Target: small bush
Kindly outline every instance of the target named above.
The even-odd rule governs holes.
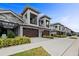
[[[22,36],[24,37],[18,37],[14,38],[18,41],[18,39],[21,40],[17,43],[19,44],[30,43],[31,43],[31,41],[28,37]]]
[[[7,36],[9,38],[14,38],[15,36],[14,32],[10,31],[8,31]]]
[[[3,42],[3,46],[6,47],[14,45],[12,43],[12,41],[14,39],[7,38],[8,39],[4,39]]]
[[[3,41],[4,40],[0,39],[0,48],[3,47]]]
[[[27,43],[31,43],[31,42],[30,38],[24,36],[22,37],[10,38],[4,39],[0,39],[0,48],[5,47],[16,45],[24,44]]]
[[[51,36],[47,36],[51,39],[53,39],[55,37]]]
[[[61,35],[61,38],[66,38],[66,35]]]
[[[44,35],[43,34],[43,38],[46,38],[48,36]]]

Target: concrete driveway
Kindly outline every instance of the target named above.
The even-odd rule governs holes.
[[[33,37],[35,38],[31,38],[31,42],[33,43],[37,43],[42,42],[49,40],[50,39],[38,37]]]
[[[57,38],[51,39],[39,37],[34,37],[32,38],[31,39],[31,43],[37,43],[46,41],[59,39],[67,39],[65,38]]]
[[[45,38],[33,38],[32,43],[31,44],[23,44],[24,45],[12,46],[12,47],[2,48],[0,49],[0,54],[1,56],[11,55],[19,52],[22,52],[22,51],[29,50],[29,49],[36,48],[36,47],[39,47],[42,46],[49,54],[53,56],[61,56],[61,55],[63,56],[63,55],[68,55],[68,54],[70,55],[77,55],[77,52],[79,52],[77,51],[77,47],[78,47],[77,44],[74,43],[77,42],[77,40],[70,40],[70,39],[68,39],[66,40],[66,39],[51,39],[51,40],[50,39],[45,39]],[[72,52],[74,53],[72,54]],[[70,52],[71,54],[69,54]],[[74,49],[75,46],[75,49]],[[36,39],[37,39],[37,40]],[[40,39],[40,40],[39,39]],[[44,39],[44,40],[43,40]],[[35,40],[36,40],[36,41]],[[76,52],[76,53],[75,53]]]

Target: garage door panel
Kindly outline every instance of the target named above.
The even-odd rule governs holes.
[[[42,33],[42,37],[44,35],[49,35],[49,31],[44,30]]]
[[[30,37],[38,37],[38,30],[37,29],[25,28],[23,30],[23,35]]]

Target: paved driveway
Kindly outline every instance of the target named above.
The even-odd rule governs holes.
[[[47,39],[45,40],[44,38],[44,41],[43,38],[33,38],[33,40],[31,44],[26,44],[15,46],[10,47],[6,48],[4,48],[0,49],[0,55],[5,55],[3,56],[8,55],[15,54],[16,53],[27,50],[41,46],[50,54],[54,56],[56,56],[63,55],[65,51],[69,49],[70,48],[73,43],[74,45],[75,40],[70,40],[66,39],[68,40],[64,39],[53,39],[49,40]],[[37,39],[37,41],[34,40]],[[42,39],[42,40],[38,40],[41,39]]]
[[[33,43],[37,43],[42,42],[49,40],[50,39],[38,37],[33,37],[35,38],[31,38],[31,42]]]
[[[37,43],[46,41],[59,39],[67,39],[65,38],[57,38],[51,39],[39,37],[35,37],[31,38],[31,40],[32,43]]]

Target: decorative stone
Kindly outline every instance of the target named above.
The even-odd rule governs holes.
[[[2,39],[6,39],[7,38],[6,34],[2,34],[1,38],[2,36]]]

